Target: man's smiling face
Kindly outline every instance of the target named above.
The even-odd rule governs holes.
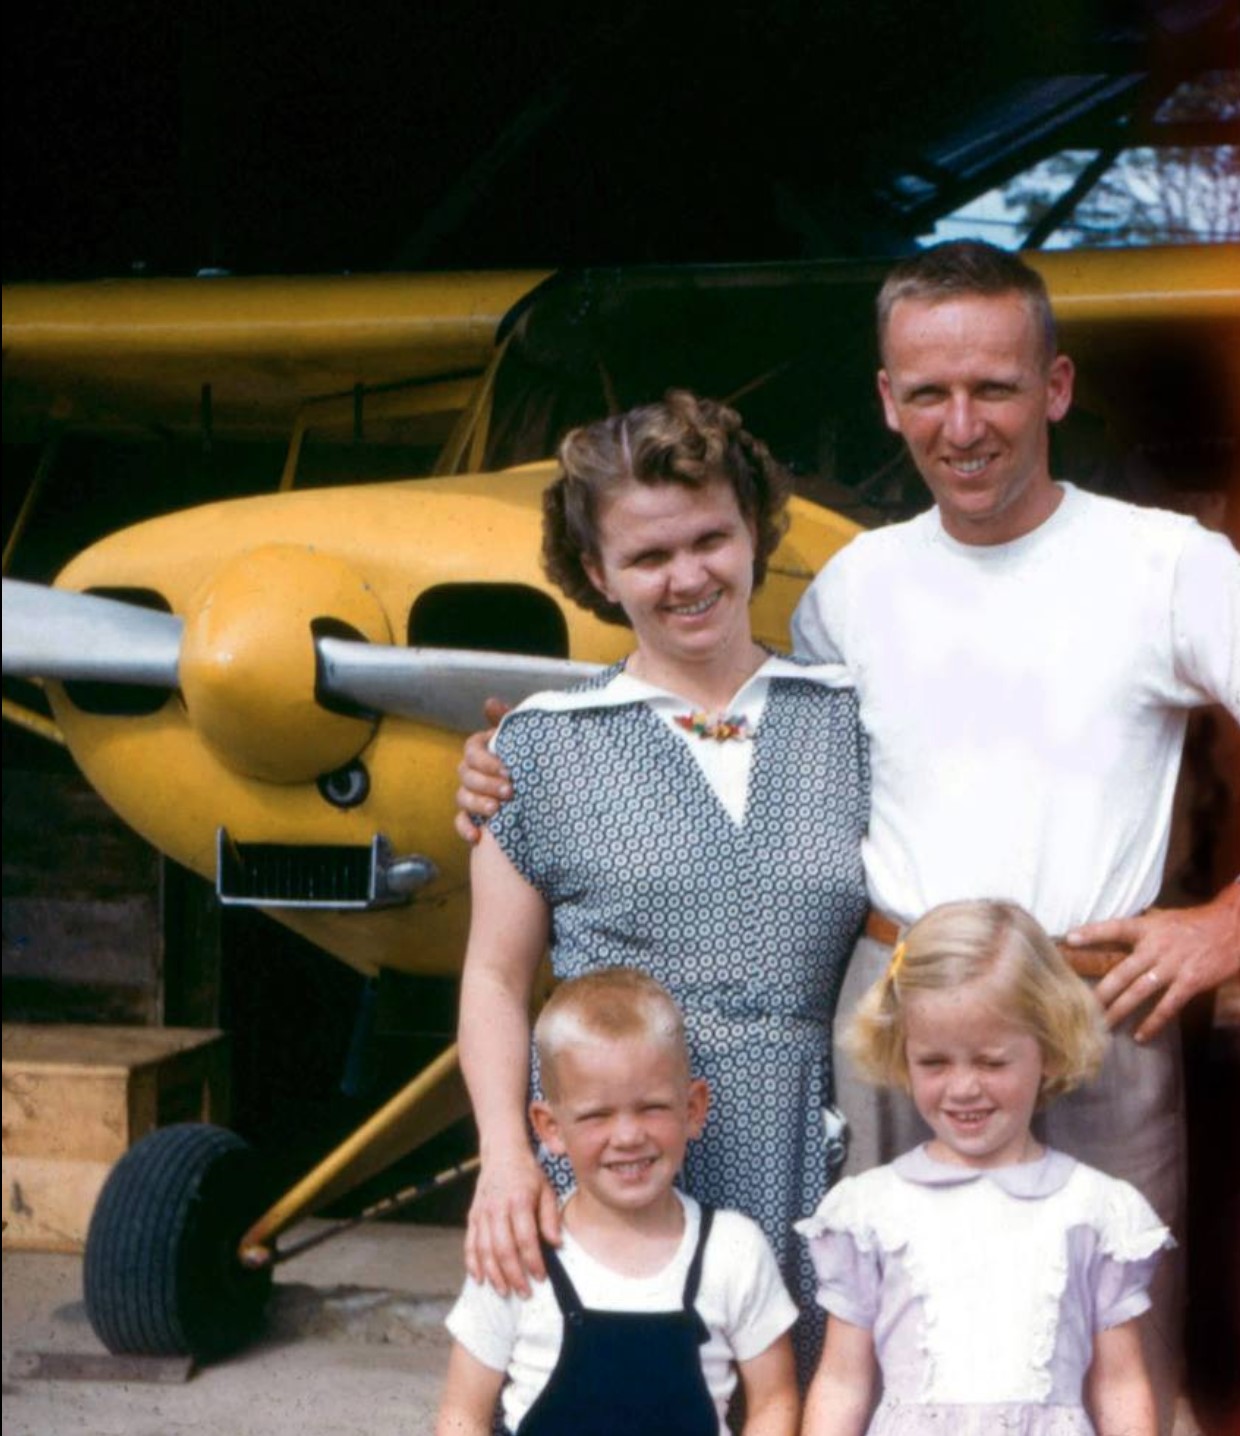
[[[1022,295],[1014,293],[993,296],[969,295],[931,302],[906,297],[894,304],[883,338],[884,367],[878,377],[887,425],[902,435],[940,510],[944,529],[959,541],[972,544],[1005,543],[1037,528],[1056,509],[1060,494],[1048,471],[1049,423],[1066,415],[1072,399],[1073,367],[1065,355],[1048,358],[1031,306]]]

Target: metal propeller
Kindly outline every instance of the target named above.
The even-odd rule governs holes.
[[[2,587],[2,621],[3,673],[14,676],[60,680],[94,680],[162,687],[176,687],[178,658],[184,625],[175,615],[104,597],[82,594],[5,578]]]
[[[453,649],[387,646],[336,638],[316,638],[319,690],[373,712],[399,715],[466,733],[480,726],[483,699],[494,696],[514,704],[537,690],[567,687],[599,671],[599,665],[543,657]],[[7,579],[3,581],[3,673],[64,681],[91,680],[175,688],[178,683],[178,660],[184,625],[182,618],[113,599]]]

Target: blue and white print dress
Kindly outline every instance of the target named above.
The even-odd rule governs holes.
[[[801,1313],[801,1363],[816,1361],[823,1331],[812,1266],[791,1225],[818,1204],[829,1183],[823,1112],[832,1097],[830,1025],[848,956],[867,907],[859,847],[868,820],[868,767],[854,693],[838,665],[807,666],[773,656],[737,695],[733,708],[757,714],[738,822],[707,779],[691,745],[706,741],[674,731],[659,703],[676,701],[612,668],[567,693],[537,695],[505,718],[494,745],[512,775],[515,796],[488,825],[500,848],[552,908],[551,963],[559,979],[618,964],[640,967],[665,985],[684,1009],[694,1073],[709,1080],[712,1102],[704,1136],[689,1146],[684,1175],[685,1190],[702,1202],[741,1210],[757,1220],[771,1242]]]

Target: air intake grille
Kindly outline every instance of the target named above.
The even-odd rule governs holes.
[[[378,836],[369,846],[293,845],[235,842],[220,828],[217,852],[217,894],[224,905],[342,909],[368,909],[402,899],[387,891],[381,872],[386,843]]]

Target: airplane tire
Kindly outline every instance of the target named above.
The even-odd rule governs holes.
[[[267,1187],[256,1153],[236,1134],[207,1124],[179,1124],[156,1130],[131,1148],[112,1170],[101,1191],[87,1234],[84,1265],[85,1305],[93,1329],[108,1350],[116,1354],[191,1355],[201,1362],[218,1358],[242,1346],[259,1332],[271,1283],[271,1269],[247,1270],[236,1258],[238,1239],[266,1206]]]

